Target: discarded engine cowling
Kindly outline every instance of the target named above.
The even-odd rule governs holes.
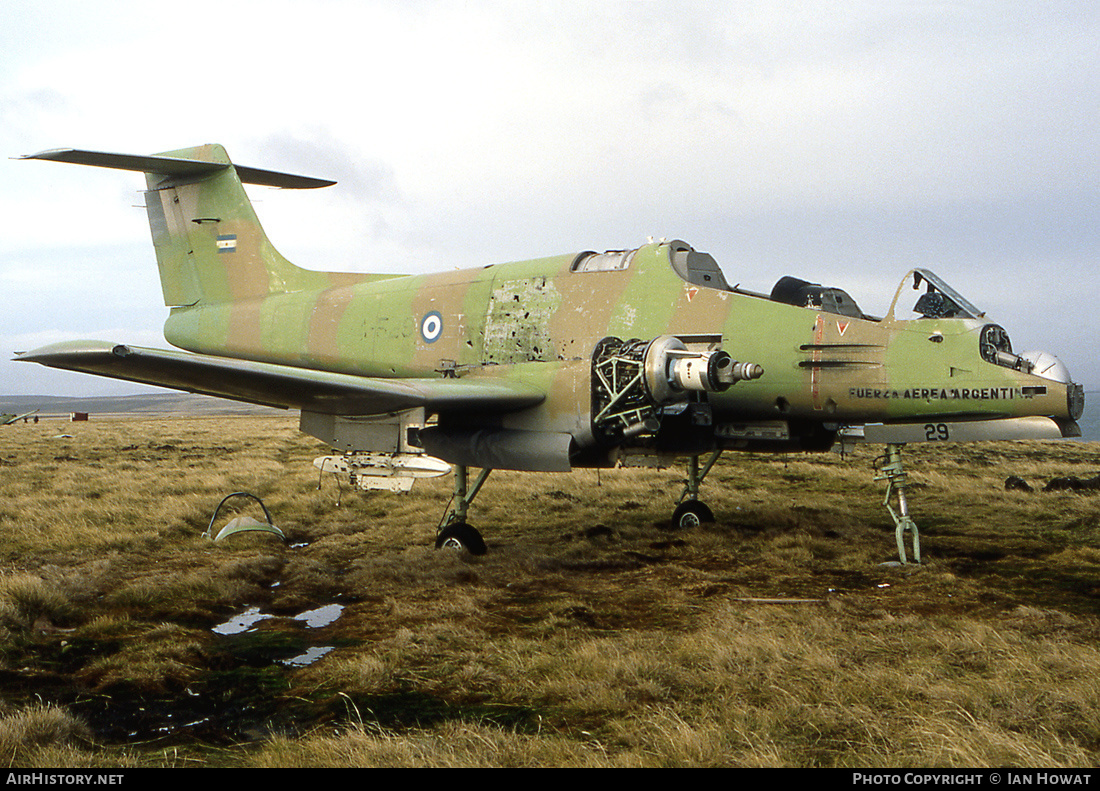
[[[727,352],[716,348],[690,349],[679,337],[667,335],[648,341],[635,339],[624,341],[615,337],[604,338],[595,347],[592,360],[592,423],[594,436],[603,444],[618,445],[623,439],[656,432],[660,425],[658,412],[661,407],[687,401],[692,393],[701,394],[724,391],[737,381],[757,378],[764,373],[760,365],[734,361]],[[702,346],[716,346],[718,338],[708,338]]]

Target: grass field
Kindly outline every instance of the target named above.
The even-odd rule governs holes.
[[[892,521],[882,505],[884,485],[873,481],[871,448],[848,456],[726,455],[703,485],[718,523],[679,533],[666,526],[684,477],[681,470],[579,471],[568,475],[493,473],[471,512],[491,551],[480,559],[432,548],[435,528],[450,498],[450,477],[420,482],[409,495],[355,494],[310,466],[326,449],[296,431],[296,417],[93,420],[83,425],[50,421],[0,428],[0,759],[12,766],[753,766],[757,767],[1094,766],[1100,763],[1100,495],[1040,489],[1051,477],[1100,473],[1100,444],[1012,443],[907,447],[911,510],[921,530],[924,566],[897,567]],[[239,534],[216,544],[203,537],[218,501],[235,490],[261,496],[289,542],[264,534]],[[1005,491],[1009,474],[1027,479],[1034,492]],[[215,629],[241,614],[251,615],[250,627]],[[260,517],[256,504],[237,497],[240,512]]]

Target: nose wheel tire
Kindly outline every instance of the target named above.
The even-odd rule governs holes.
[[[706,504],[696,500],[688,500],[679,505],[672,516],[671,525],[674,529],[687,529],[697,527],[703,523],[714,523],[715,519],[712,511]]]
[[[487,547],[479,531],[464,522],[456,522],[445,527],[438,533],[435,545],[437,549],[447,548],[466,551],[473,555],[484,555],[487,551]]]

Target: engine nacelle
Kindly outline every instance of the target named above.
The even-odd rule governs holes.
[[[661,408],[688,401],[690,394],[724,391],[737,381],[761,377],[763,370],[761,365],[734,361],[727,352],[715,348],[719,338],[708,338],[694,345],[706,347],[690,349],[680,337],[668,335],[649,341],[605,338],[595,346],[592,363],[592,426],[594,436],[604,444],[619,444],[622,440],[653,433],[659,429],[659,412]]]

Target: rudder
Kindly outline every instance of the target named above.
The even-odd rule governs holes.
[[[250,171],[229,166],[202,174],[167,175],[157,172],[147,172],[146,206],[166,305],[171,307],[236,302],[311,287],[316,275],[292,264],[275,249],[264,232],[242,185],[242,170],[246,176]],[[158,156],[227,166],[231,163],[224,149],[217,144],[166,153]]]

